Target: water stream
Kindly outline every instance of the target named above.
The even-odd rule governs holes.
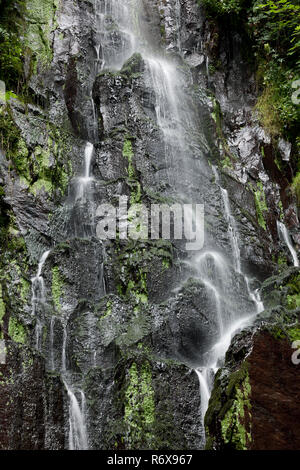
[[[149,41],[146,32],[146,26],[138,18],[141,7],[137,2],[128,0],[112,0],[103,2],[97,13],[99,20],[98,35],[99,39],[101,68],[120,69],[126,60],[135,52],[140,52],[146,64],[145,80],[153,91],[155,98],[155,110],[157,122],[164,139],[164,155],[169,183],[179,200],[190,200],[190,178],[195,168],[195,160],[200,170],[203,159],[201,152],[201,133],[191,98],[186,91],[187,85],[191,80],[189,73],[182,66],[182,55],[168,55],[165,50],[153,46],[156,40]],[[210,247],[205,249],[200,253],[192,253],[187,262],[194,270],[194,275],[203,285],[214,306],[211,315],[215,316],[215,320],[218,336],[217,341],[199,362],[199,366],[196,370],[199,379],[201,398],[201,412],[203,420],[207,407],[214,374],[219,366],[230,344],[231,339],[235,332],[249,323],[263,308],[258,291],[252,291],[249,278],[242,273],[239,235],[236,221],[232,214],[227,190],[220,186],[217,170],[213,167],[223,204],[231,251],[229,257]],[[240,280],[244,295],[248,300],[248,304],[238,303],[232,290],[232,283],[236,281],[235,277]],[[176,0],[175,19],[177,34],[177,49],[181,52],[180,23],[180,3]],[[119,47],[110,35],[109,25],[117,24]],[[207,58],[207,74],[209,78],[209,64]],[[249,312],[249,305],[253,305]]]
[[[281,241],[285,243],[292,257],[294,266],[299,268],[299,261],[295,250],[289,233],[288,230],[285,225],[281,222],[277,221],[277,228],[279,237]]]
[[[36,276],[31,279],[32,289],[31,306],[32,304],[32,316],[36,318],[36,349],[41,350],[41,340],[42,330],[43,326],[40,318],[37,317],[38,310],[44,306],[46,300],[45,291],[45,286],[44,279],[42,275],[43,268],[46,261],[49,255],[50,250],[46,250],[42,255],[39,262],[37,271]]]

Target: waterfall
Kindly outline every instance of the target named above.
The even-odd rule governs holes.
[[[259,294],[259,290],[251,291],[249,278],[241,271],[241,262],[239,244],[239,235],[236,222],[231,211],[228,193],[225,189],[221,187],[219,175],[217,169],[214,167],[212,168],[216,183],[220,190],[223,202],[228,229],[228,234],[230,241],[234,267],[236,273],[242,276],[244,280],[248,296],[255,306],[255,312],[249,315],[239,317],[230,315],[227,319],[226,327],[221,329],[219,339],[206,354],[205,363],[205,367],[195,369],[199,380],[201,401],[201,412],[203,423],[209,400],[208,395],[208,390],[210,392],[212,385],[211,376],[216,372],[230,345],[232,338],[237,331],[245,327],[251,323],[256,315],[260,313],[264,310],[264,306]],[[210,252],[209,256],[213,258],[216,269],[220,271],[222,282],[226,282],[230,274],[225,261],[221,256]],[[207,269],[203,271],[203,259],[207,259],[208,253],[204,253],[195,261],[202,266],[200,270],[203,279],[209,270]],[[217,275],[213,274],[216,283],[217,281]],[[223,286],[223,296],[225,296],[224,284]],[[219,311],[217,316],[220,317]],[[224,308],[222,314],[224,316]]]
[[[70,387],[64,378],[64,384],[68,394],[69,398],[69,450],[88,450],[88,442],[86,425],[85,420],[85,396],[82,390],[79,391],[81,396],[81,406],[80,406],[75,394]]]
[[[293,263],[295,267],[299,267],[299,261],[297,256],[296,251],[293,246],[291,238],[287,228],[286,227],[282,222],[277,221],[277,229],[280,240],[284,242],[289,250],[291,254],[293,261]]]
[[[38,307],[43,305],[45,302],[45,289],[44,280],[42,274],[43,267],[48,257],[50,250],[46,250],[42,255],[39,262],[37,271],[36,276],[31,279],[32,287],[32,295],[31,299],[32,311],[32,315],[36,317]],[[42,324],[39,318],[36,318],[36,349],[41,350],[41,344]]]
[[[87,141],[84,153],[84,171],[82,176],[76,179],[76,193],[75,200],[88,201],[90,196],[91,183],[93,179],[90,175],[90,170],[92,158],[94,150],[93,144]]]
[[[138,24],[138,16],[143,6],[134,1],[124,0],[103,1],[97,13],[99,20],[97,43],[101,43],[101,66],[112,70],[121,68],[126,60],[135,52],[140,52],[147,67],[143,78],[153,92],[154,97],[156,120],[164,142],[164,157],[166,165],[166,176],[177,200],[190,201],[190,192],[191,181],[195,168],[204,174],[207,180],[210,175],[202,152],[203,146],[199,130],[200,126],[191,96],[186,90],[188,84],[193,82],[180,53],[176,55],[168,55],[166,51],[154,47],[148,39],[142,24]],[[217,341],[199,360],[199,366],[195,369],[199,379],[201,399],[201,412],[203,420],[207,408],[214,374],[221,363],[230,344],[232,337],[237,330],[249,324],[256,314],[263,310],[263,306],[258,291],[252,292],[249,278],[242,273],[238,229],[231,211],[229,198],[226,189],[220,186],[217,170],[213,168],[224,209],[224,218],[231,247],[232,263],[217,249],[206,247],[199,253],[192,253],[186,262],[194,270],[194,276],[202,284],[211,303],[210,313],[214,318],[217,330]],[[181,52],[180,22],[180,1],[174,0],[178,52]],[[248,302],[247,306],[237,299],[233,287],[238,278]],[[119,48],[109,30],[111,23],[115,26],[115,36],[119,42]],[[209,80],[209,60],[207,56],[206,63],[206,72]],[[214,240],[209,241],[214,247]]]
[[[136,43],[137,37],[134,33],[135,8],[139,8],[131,0],[103,0],[102,2],[96,1],[96,38],[97,44],[100,44],[100,50],[99,55],[102,71],[105,67],[114,70],[119,70],[127,59],[132,55],[136,48]],[[115,25],[119,25],[116,30]]]

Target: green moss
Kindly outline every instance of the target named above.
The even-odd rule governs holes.
[[[153,438],[152,428],[155,421],[155,412],[154,391],[152,387],[152,376],[151,367],[148,361],[145,361],[139,368],[136,363],[132,364],[129,370],[129,381],[125,393],[125,399],[124,420],[127,430],[127,434],[125,438],[128,443],[128,448],[137,448],[141,444],[145,447],[150,449]]]
[[[236,450],[246,450],[251,440],[251,433],[247,431],[245,421],[247,419],[246,412],[249,420],[250,416],[251,404],[249,399],[251,392],[251,388],[248,375],[247,375],[241,385],[235,389],[235,397],[230,408],[226,413],[221,423],[221,431],[225,444],[233,445]]]
[[[289,310],[293,310],[300,307],[300,275],[294,275],[294,276],[290,278],[288,283],[287,284],[288,292],[286,304]]]
[[[28,295],[30,291],[30,284],[26,279],[22,278],[21,277],[20,297],[23,302],[26,303],[28,299]]]
[[[112,314],[112,301],[108,300],[106,304],[106,308],[104,313],[101,317],[101,320],[105,318],[106,318]]]
[[[299,340],[300,340],[300,326],[299,324],[295,327],[289,328],[287,332],[289,339],[292,342]]]
[[[52,51],[50,33],[56,28],[55,15],[58,4],[53,0],[43,0],[42,4],[39,0],[26,0],[27,13],[29,20],[27,24],[25,43],[31,50],[36,59],[36,62],[44,66],[50,63],[52,59]]]
[[[138,78],[141,76],[142,64],[142,58],[141,54],[137,53],[134,53],[124,64],[120,73],[123,75],[125,75],[130,79]]]
[[[9,335],[13,341],[24,344],[26,341],[27,336],[26,333],[24,326],[14,318],[10,317],[9,319],[8,332]]]
[[[292,184],[292,189],[295,195],[296,195],[298,206],[300,206],[300,170],[294,178]]]
[[[52,269],[52,286],[51,284],[52,297],[56,310],[59,314],[61,311],[61,299],[63,295],[64,285],[64,281],[62,277],[58,266],[54,266]]]
[[[245,0],[197,0],[199,5],[204,5],[208,13],[213,16],[219,16],[237,14],[241,12],[245,5]]]
[[[213,108],[212,117],[215,122],[216,126],[216,133],[222,148],[224,156],[223,160],[221,162],[222,167],[224,168],[228,167],[229,168],[233,166],[232,164],[232,160],[233,156],[230,151],[226,138],[223,132],[222,123],[223,118],[221,108],[219,102],[215,99],[213,99]]]
[[[268,207],[267,207],[265,195],[263,189],[263,184],[260,182],[257,183],[257,188],[258,188],[254,193],[255,203],[257,218],[259,225],[265,230],[267,229],[266,224],[266,222],[264,218],[264,213],[268,212]]]
[[[28,188],[30,192],[36,196],[41,190],[51,195],[54,189],[58,188],[63,195],[68,185],[69,176],[72,172],[71,162],[67,160],[66,156],[70,150],[67,143],[68,136],[52,125],[48,125],[46,131],[48,135],[47,141],[44,147],[38,145],[32,150],[28,148],[23,138],[19,129],[14,121],[10,108],[7,107],[5,113],[0,115],[0,125],[2,129],[2,142],[6,152],[6,158],[10,161],[11,169],[15,170],[19,177],[21,184]]]
[[[38,179],[30,188],[30,192],[36,196],[39,192],[43,191],[47,193],[51,194],[53,190],[53,187],[51,182],[43,179]]]
[[[205,419],[205,426],[207,438],[206,449],[214,449],[216,435],[221,449],[228,449],[243,450],[248,448],[252,439],[251,434],[251,401],[250,403],[251,389],[248,371],[248,365],[245,361],[241,367],[230,375],[228,379],[222,378],[222,370],[219,370],[216,376],[214,386]]]

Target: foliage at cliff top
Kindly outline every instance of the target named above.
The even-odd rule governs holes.
[[[26,96],[26,84],[32,73],[36,70],[37,66],[44,66],[50,63],[52,58],[52,53],[50,41],[50,33],[55,29],[56,25],[55,17],[57,6],[57,0],[11,0],[0,0],[1,17],[0,18],[0,80],[4,81],[7,89]]]
[[[297,171],[297,156],[300,152],[300,141],[297,137],[300,118],[300,106],[294,103],[291,98],[294,91],[293,86],[294,82],[300,78],[300,6],[298,0],[198,0],[199,4],[204,6],[206,12],[211,21],[217,21],[222,24],[234,26],[249,37],[252,42],[257,71],[257,78],[261,93],[256,107],[260,121],[264,128],[274,137],[282,136],[293,143],[294,167]]]
[[[6,83],[6,86],[18,90],[22,84],[23,80],[23,54],[22,35],[24,28],[25,1],[18,0],[0,0],[1,17],[0,22],[0,79]]]

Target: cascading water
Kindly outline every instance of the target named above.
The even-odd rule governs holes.
[[[176,8],[175,14],[177,55],[168,55],[165,51],[154,46],[143,30],[142,20],[139,24],[139,13],[142,8],[141,3],[133,0],[105,0],[101,2],[95,0],[95,75],[102,69],[119,70],[135,51],[142,55],[145,65],[144,79],[154,96],[156,121],[164,142],[165,173],[160,175],[168,180],[172,194],[177,201],[187,201],[191,204],[191,179],[196,170],[203,174],[206,180],[210,178],[211,172],[203,155],[204,139],[199,130],[200,126],[192,99],[187,91],[187,86],[192,83],[192,77],[183,60],[180,29],[181,17],[179,0],[175,0]],[[193,271],[193,276],[201,283],[210,302],[210,314],[214,317],[217,341],[199,360],[199,366],[195,369],[199,379],[201,398],[201,413],[203,420],[207,408],[214,375],[229,346],[233,334],[252,320],[254,314],[259,313],[263,308],[258,291],[252,292],[249,279],[242,273],[238,232],[236,222],[232,214],[227,191],[220,186],[217,171],[213,168],[220,192],[220,200],[223,202],[233,265],[215,246],[213,241],[199,253],[190,253],[186,262]],[[52,317],[50,325],[50,368],[53,372],[57,365],[61,372],[69,400],[69,449],[88,449],[86,414],[86,401],[82,385],[78,385],[68,368],[67,352],[69,312],[62,312],[60,321],[62,325],[62,343],[61,358],[54,358],[55,333],[57,317]],[[94,211],[93,199],[94,179],[91,173],[94,145],[86,141],[84,153],[84,169],[81,176],[74,178],[71,184],[71,194],[68,201],[70,212],[73,216],[68,232],[72,237],[89,238],[93,233]],[[32,279],[32,307],[35,314],[37,305],[45,301],[44,282],[42,276],[42,269],[49,252],[45,252],[41,259],[36,277]],[[240,302],[236,307],[232,287],[235,281],[236,275],[248,299],[255,308],[251,312]],[[97,365],[97,353],[96,346],[92,340],[89,346],[89,361],[95,368]],[[97,112],[93,98],[88,94],[91,99],[93,126],[93,137],[96,142]],[[42,325],[37,322],[37,348],[39,348]],[[105,296],[105,285],[102,266],[101,288]],[[91,333],[95,326],[91,320],[88,326]],[[192,213],[188,215],[191,226],[193,217]]]
[[[192,83],[192,79],[184,65],[180,54],[170,56],[164,51],[154,46],[144,33],[145,26],[138,24],[137,18],[142,7],[135,2],[127,0],[103,1],[97,13],[99,20],[98,38],[100,46],[101,68],[119,69],[134,52],[140,52],[147,67],[143,77],[147,84],[153,91],[155,99],[155,110],[157,123],[164,139],[164,154],[166,165],[166,177],[177,200],[190,201],[190,186],[195,169],[209,178],[207,163],[203,157],[203,141],[192,99],[186,91],[188,83]],[[239,236],[235,219],[232,215],[227,191],[219,185],[221,199],[224,206],[233,266],[217,249],[206,248],[199,254],[191,254],[187,262],[194,272],[194,276],[204,287],[212,305],[211,314],[215,316],[215,322],[218,333],[216,342],[199,361],[201,365],[196,370],[200,383],[202,419],[204,419],[214,374],[227,350],[234,332],[248,324],[255,314],[263,310],[258,291],[252,293],[249,280],[241,271]],[[181,52],[180,23],[180,3],[176,0],[175,19],[177,34],[177,50]],[[232,286],[238,279],[248,303],[237,302]],[[109,28],[113,24],[117,27],[118,48]],[[209,78],[208,58],[207,60],[207,74]]]
[[[277,229],[280,240],[285,243],[291,254],[293,261],[293,263],[295,267],[299,267],[299,262],[296,251],[294,248],[290,235],[285,225],[281,222],[277,221]]]
[[[258,289],[253,292],[250,288],[249,279],[246,275],[241,272],[241,262],[239,244],[239,236],[235,219],[232,215],[227,191],[220,186],[220,179],[216,168],[212,167],[216,182],[220,189],[224,206],[225,216],[228,226],[228,233],[231,245],[233,259],[235,271],[243,277],[249,298],[251,299],[255,306],[255,311],[246,317],[238,318],[232,317],[228,323],[225,329],[221,330],[220,338],[207,354],[206,357],[207,364],[203,367],[196,370],[199,380],[200,386],[202,419],[203,421],[208,406],[207,391],[211,389],[212,383],[212,376],[217,369],[220,362],[224,357],[233,336],[237,331],[251,323],[255,316],[263,311],[264,306],[260,298]],[[226,265],[224,265],[222,278],[226,279],[225,275]]]
[[[32,296],[31,300],[32,310],[32,314],[35,318],[37,313],[38,308],[41,308],[45,303],[45,289],[44,280],[42,274],[43,267],[49,255],[50,250],[46,250],[48,251],[44,252],[40,259],[36,276],[31,279],[32,287]],[[36,318],[36,349],[41,350],[41,344],[42,324],[39,318]]]
[[[80,406],[75,394],[64,378],[64,384],[68,394],[69,398],[69,450],[88,450],[88,440],[85,419],[85,398],[84,394],[80,389],[81,402]]]

